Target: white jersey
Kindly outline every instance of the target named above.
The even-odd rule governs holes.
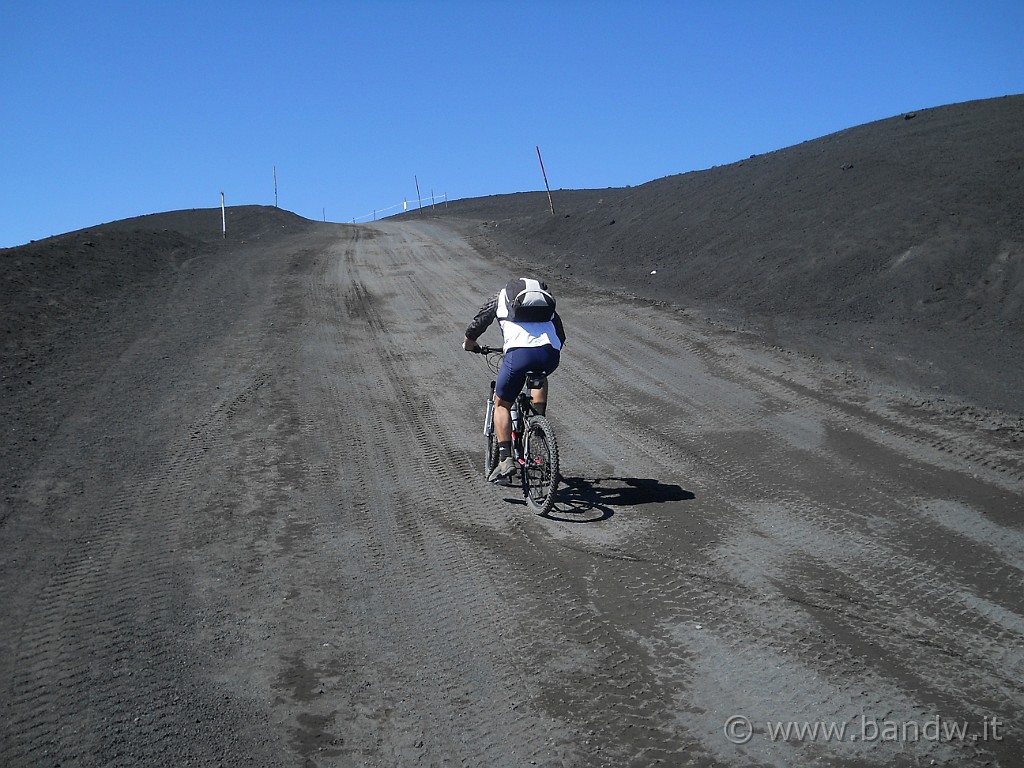
[[[548,345],[557,350],[562,348],[566,339],[561,319],[557,312],[553,312],[550,320],[539,322],[517,322],[510,318],[508,286],[499,292],[491,295],[487,302],[482,306],[466,330],[466,339],[477,340],[496,318],[499,322],[499,326],[502,332],[504,352],[516,348],[540,347]],[[546,285],[539,283],[540,288],[546,292]]]
[[[553,321],[518,323],[509,318],[509,303],[505,288],[499,292],[496,310],[496,314],[503,336],[503,350],[525,347],[538,347],[550,345],[556,350],[561,348],[562,344]]]

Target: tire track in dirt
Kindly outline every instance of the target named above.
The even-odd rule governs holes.
[[[694,684],[688,678],[694,675],[692,657],[679,651],[680,626],[706,628],[697,634],[699,640],[715,633],[710,627],[734,625],[737,620],[750,623],[743,610],[751,601],[732,574],[716,574],[696,549],[686,553],[686,560],[673,562],[657,535],[650,538],[655,543],[652,547],[634,539],[629,542],[628,552],[632,561],[628,568],[631,574],[625,579],[632,593],[627,601],[635,606],[646,604],[654,623],[668,627],[668,634],[658,637],[657,626],[643,628],[652,661],[662,679],[671,682],[671,689],[688,688]],[[635,436],[628,428],[624,433],[633,454],[641,453],[648,467],[663,467],[666,474],[679,471],[678,449],[670,442],[660,442],[638,430]],[[719,636],[714,646],[720,655],[727,648],[737,662],[750,657],[752,648],[761,648],[763,629],[751,626],[751,634],[737,634],[728,639]],[[635,408],[621,406],[612,392],[604,392],[586,399],[611,402],[617,417],[604,420],[617,427],[615,439],[624,439],[623,418],[618,416],[619,409],[636,412]],[[711,727],[693,729],[705,733],[709,743],[722,740],[719,729]],[[781,649],[796,630],[791,628],[777,643]],[[693,737],[680,732],[675,740],[679,743],[692,742]],[[648,572],[646,577],[638,578],[635,573],[642,568]],[[767,601],[758,601],[757,609],[768,608]],[[690,746],[690,755],[701,752],[698,746]],[[688,645],[701,646],[700,642],[692,641]],[[613,388],[617,382],[609,381],[608,386]],[[748,472],[748,477],[753,478],[757,474]],[[693,709],[692,705],[681,710]]]
[[[584,718],[588,707],[581,706],[573,719],[581,732],[593,731],[583,741],[592,741],[591,756],[600,756],[602,746],[608,764],[622,764],[623,758],[641,763],[654,754],[675,754],[680,744],[649,725],[650,718],[657,708],[658,694],[638,700],[636,690],[656,691],[658,682],[649,674],[640,648],[604,623],[587,605],[587,595],[567,586],[567,573],[551,566],[551,551],[548,544],[531,533],[532,517],[524,517],[525,512],[504,516],[512,521],[514,537],[492,537],[486,528],[477,527],[472,505],[461,509],[448,498],[438,508],[437,519],[443,520],[450,506],[455,514],[457,530],[483,545],[489,555],[474,554],[494,561],[488,569],[502,574],[501,590],[519,609],[525,601],[535,611],[536,628],[523,633],[525,642],[515,644],[530,650],[523,666],[542,672],[543,706],[548,708],[558,697],[590,701],[600,701],[602,708],[601,723]],[[458,487],[460,495],[478,487],[488,493],[471,492],[482,500],[482,510],[494,505],[493,490],[480,483],[478,459],[465,451],[453,450],[468,484]],[[636,734],[644,734],[645,745],[638,756],[634,746],[627,751],[603,728],[604,717],[611,717]],[[437,435],[434,413],[443,413],[443,408],[406,409],[406,419],[420,425],[419,434]],[[370,383],[387,391],[386,381],[400,380],[410,360],[397,360],[383,377]],[[452,450],[442,436],[439,449],[426,462],[433,467],[450,465]],[[567,633],[555,622],[569,611],[573,617],[573,632]],[[354,286],[349,299],[359,307],[368,293]],[[402,335],[392,324],[387,338],[405,353],[406,347],[395,339]],[[526,620],[521,613],[502,630],[507,633]],[[582,672],[567,679],[565,664],[576,670],[591,670],[594,674]],[[429,381],[430,372],[419,368],[420,382]],[[398,291],[404,298],[416,293],[415,287]],[[444,357],[466,359],[465,353],[453,351]],[[445,477],[447,472],[429,471],[430,478]],[[480,300],[480,295],[466,300],[467,307]],[[480,430],[473,413],[473,435]],[[369,314],[360,308],[355,314],[360,317]],[[445,494],[449,487],[445,484],[438,489]],[[466,439],[455,434],[454,442]],[[390,292],[381,286],[380,295]],[[390,392],[385,399],[394,402]],[[390,264],[380,269],[395,269]]]
[[[771,584],[785,585],[812,580],[800,578],[799,563],[786,563],[797,555],[813,564],[814,583],[843,583],[845,578],[867,587],[878,616],[874,629],[893,638],[889,650],[909,652],[902,678],[916,680],[915,685],[929,689],[929,680],[956,677],[965,683],[979,667],[988,671],[987,684],[1001,680],[1005,696],[998,709],[1004,716],[1017,712],[1022,691],[1015,682],[1019,660],[1017,652],[1000,652],[1000,647],[1019,648],[1021,602],[1016,597],[1008,603],[1010,611],[995,609],[1001,624],[992,628],[981,602],[966,589],[955,584],[965,576],[951,568],[926,566],[917,559],[899,554],[878,542],[879,528],[860,532],[849,521],[892,520],[892,510],[902,508],[898,483],[889,494],[872,492],[879,479],[868,480],[866,489],[837,475],[832,482],[822,483],[830,492],[803,499],[781,488],[764,487],[765,499],[776,499],[753,525],[756,532],[743,541],[730,541],[733,579],[737,567],[750,573],[754,590],[771,592]],[[902,620],[892,615],[893,607],[904,609],[909,626],[921,626],[922,607],[941,609],[945,606],[971,629],[956,636],[945,661],[955,657],[959,674],[938,674],[943,664],[933,652],[914,653],[925,633],[907,636],[898,629]],[[930,700],[942,703],[945,712],[970,711],[964,700],[989,701],[991,697],[978,687],[971,694],[951,681],[944,691],[929,694]],[[820,477],[837,473],[843,462],[830,462],[831,466],[817,467],[810,475]],[[853,627],[863,627],[861,604],[846,613]],[[974,588],[999,593],[1000,582],[986,579]],[[778,565],[766,572],[762,565],[742,568],[744,563],[761,562],[766,555]],[[881,563],[889,562],[888,583],[873,578]],[[757,475],[793,478],[782,466]],[[900,525],[912,546],[916,537],[908,519]],[[909,574],[914,574],[913,583],[919,590],[901,590]],[[801,414],[814,415],[813,403],[802,403]],[[773,399],[778,396],[768,388],[757,387]],[[715,462],[719,467],[729,459],[724,454]],[[933,630],[948,636],[948,629],[933,626]],[[878,639],[864,637],[864,645],[869,646]],[[1019,582],[1019,572],[1013,571],[1011,582]],[[771,455],[777,455],[778,446],[772,446]],[[1011,589],[1007,596],[1020,594]],[[821,537],[822,527],[829,536]],[[786,549],[796,545],[797,552]],[[794,590],[782,589],[783,595]]]
[[[137,316],[125,315],[108,340],[114,356],[94,358],[59,434],[33,474],[41,478],[66,477],[75,495],[38,495],[39,516],[56,524],[50,529],[6,526],[2,534],[16,544],[11,554],[23,560],[32,577],[19,582],[16,605],[18,634],[12,646],[13,672],[3,680],[6,712],[0,762],[13,765],[168,765],[200,760],[228,759],[242,751],[264,764],[274,765],[272,738],[261,728],[250,692],[216,683],[216,665],[194,634],[208,619],[197,588],[206,564],[193,558],[194,541],[210,523],[203,500],[209,496],[211,467],[235,451],[235,432],[274,374],[257,362],[268,307],[274,303],[272,275],[280,268],[259,245],[217,258],[198,259],[146,299]]]
[[[676,735],[655,723],[666,718],[661,709],[662,689],[650,672],[645,652],[631,639],[616,631],[594,611],[586,581],[572,575],[576,568],[552,567],[560,558],[543,536],[537,537],[528,515],[516,515],[512,520],[521,539],[501,543],[510,554],[504,567],[510,574],[505,587],[516,587],[517,603],[529,605],[535,626],[529,630],[536,666],[545,671],[542,703],[550,712],[570,712],[589,749],[588,759],[598,764],[643,764],[677,755],[682,747]],[[606,730],[609,718],[633,738],[628,749]],[[480,484],[476,460],[469,464],[470,482]],[[564,622],[568,616],[572,630],[566,633]],[[485,288],[475,298],[478,303],[486,293]],[[519,542],[529,543],[529,549],[523,549]]]
[[[474,418],[435,419],[448,401],[430,394],[419,408],[407,395],[457,365],[454,351],[428,357],[416,353],[423,337],[401,330],[403,322],[436,334],[439,325],[423,286],[451,283],[442,253],[417,263],[412,241],[383,261],[352,261],[347,302],[370,336],[389,345],[360,379],[380,396],[371,405],[394,414],[373,423],[370,432],[392,431],[419,449],[419,435],[429,435],[419,474],[410,460],[404,474],[435,486],[423,507],[448,527],[434,531],[393,519],[388,530],[413,544],[410,551],[381,550],[380,560],[407,557],[455,531],[478,546],[472,562],[490,562],[508,577],[496,588],[532,640],[519,644],[523,668],[537,672],[542,694],[533,702],[559,717],[593,760],[642,765],[653,759],[764,760],[763,756],[722,743],[720,720],[744,702],[766,717],[771,711],[806,711],[837,717],[865,707],[906,716],[968,710],[978,691],[922,683],[933,669],[907,650],[925,635],[901,630],[893,610],[928,616],[897,590],[900,580],[920,563],[882,543],[869,524],[890,514],[885,494],[858,487],[859,481],[881,477],[865,462],[839,483],[850,466],[832,432],[858,423],[856,414],[835,413],[749,372],[743,349],[713,350],[707,341],[689,342],[683,332],[638,324],[637,313],[609,300],[579,327],[601,327],[605,335],[578,334],[558,378],[556,422],[577,464],[597,469],[628,477],[679,479],[699,495],[689,520],[658,513],[628,520],[619,510],[600,533],[568,532],[514,513],[490,520],[458,508],[458,524],[445,519],[448,487],[437,478],[462,475],[470,488],[479,476],[473,446],[460,450],[459,423],[478,429]],[[1013,615],[983,608],[996,622],[970,614],[949,648],[972,647],[965,667],[1013,636]],[[829,754],[881,765],[894,759],[893,744],[863,744],[854,750],[801,745],[780,746],[783,764]],[[844,585],[866,567],[878,572],[866,585],[880,605],[860,633],[850,627],[867,613],[858,606],[864,595]],[[923,573],[911,598],[934,601],[943,591],[930,582],[964,575],[936,568]],[[867,667],[872,632],[882,633],[900,662]],[[470,290],[460,292],[467,307],[487,293],[487,271],[460,268]],[[926,744],[916,746],[916,759],[952,759],[968,747]],[[1017,693],[997,670],[999,658],[982,668],[1004,682],[998,712],[1007,713]],[[773,690],[796,677],[810,681],[757,701],[740,691]],[[705,668],[742,670],[725,689]],[[622,345],[653,346],[653,355],[621,356]],[[396,472],[402,459],[375,453],[386,474]],[[428,571],[438,584],[448,579],[444,558]],[[614,375],[594,379],[585,370],[603,370],[618,359]],[[852,553],[821,546],[831,540],[848,540]],[[408,503],[404,494],[376,494],[388,504]],[[839,588],[807,590],[823,578]],[[691,361],[685,384],[672,381],[686,366]],[[772,677],[761,672],[771,663],[783,671]],[[451,424],[451,440],[441,437],[442,423]],[[898,495],[905,486],[897,481],[889,491]],[[851,498],[838,504],[836,490]],[[608,718],[622,726],[609,732]],[[757,532],[739,538],[735,529]]]
[[[792,472],[786,472],[778,457],[791,455],[774,444],[770,452],[778,467],[767,466],[763,469],[738,471],[729,465],[735,461],[726,451],[707,457],[720,474],[730,469],[728,486],[733,493],[753,499],[776,499],[760,521],[747,521],[745,528],[752,522],[757,533],[749,535],[746,540],[733,542],[737,557],[724,559],[733,561],[726,578],[733,580],[740,579],[759,592],[778,592],[783,597],[792,590],[775,590],[772,585],[790,583],[794,574],[786,571],[792,566],[786,562],[796,555],[814,562],[824,551],[850,562],[853,570],[849,576],[863,580],[865,572],[871,573],[880,562],[892,562],[888,591],[893,598],[879,608],[878,613],[887,615],[887,622],[877,621],[875,628],[896,635],[892,650],[908,645],[912,649],[921,636],[904,636],[893,628],[901,623],[890,615],[892,607],[909,604],[941,607],[950,603],[947,591],[952,580],[954,594],[967,595],[967,590],[956,588],[956,576],[939,568],[927,569],[916,582],[926,592],[919,594],[899,594],[898,585],[909,574],[920,570],[920,562],[894,554],[889,548],[879,545],[834,520],[872,518],[883,519],[888,509],[888,495],[876,494],[874,508],[865,509],[859,498],[864,492],[849,483],[840,483],[840,491],[849,491],[854,500],[850,505],[835,502],[835,498],[848,498],[841,492],[835,497],[818,501],[793,492],[781,484],[775,487],[756,480],[765,477],[784,477],[787,483],[792,480]],[[973,615],[964,604],[958,604],[958,617],[979,628],[959,635],[956,656],[963,655],[963,648],[973,649],[962,665],[962,680],[969,678],[971,669],[980,666],[989,672],[988,682],[1003,680],[1004,697],[1000,705],[1003,714],[1014,712],[1021,695],[1020,688],[1013,683],[1019,661],[1016,651],[1000,652],[1000,647],[1019,648],[1020,602],[1016,599],[1010,602],[1011,611],[994,611],[1004,624],[1008,624],[1009,634],[1003,624],[993,627],[985,616]],[[764,400],[740,419],[733,412],[726,421],[727,429],[745,428],[743,442],[752,443],[750,433],[762,432],[764,436],[752,444],[773,437],[758,425],[763,413],[772,411],[770,400],[778,396],[768,391],[769,400]],[[671,439],[660,425],[653,430],[665,436],[664,441],[651,450],[645,451],[653,462],[657,456],[671,455]],[[938,663],[926,664],[925,659],[912,657],[907,664],[909,669],[916,669],[921,680],[929,679]],[[780,566],[766,572],[762,565],[752,568],[745,563],[760,562],[764,553],[770,553]],[[824,573],[842,580],[833,561],[819,563],[819,577]],[[811,474],[820,477],[836,472],[839,462],[831,462],[824,467],[819,466]],[[960,700],[954,695],[939,697],[943,703],[954,702],[961,711],[966,708],[962,704],[963,690],[959,690]],[[615,399],[615,381],[605,381],[609,386],[598,397]],[[987,700],[980,690],[976,689],[967,701],[981,702]],[[620,405],[628,420],[637,410],[628,403]],[[710,430],[722,430],[716,419],[705,422]],[[831,504],[838,514],[824,517],[820,514]],[[677,417],[664,418],[661,424],[677,423],[677,418],[687,418],[685,413]],[[743,456],[743,445],[733,444],[731,453]],[[797,619],[796,625],[807,627],[809,616]],[[636,432],[650,431],[649,425],[639,424]],[[721,549],[716,549],[712,560],[721,560]],[[693,411],[706,418],[707,409]],[[663,402],[660,410],[663,414],[669,406]],[[851,550],[859,553],[856,558],[849,557]],[[874,585],[876,593],[882,592],[881,585]],[[822,528],[832,536],[820,536]],[[991,582],[982,586],[999,589]],[[843,545],[828,547],[835,541]],[[787,550],[795,544],[798,551]],[[711,412],[716,418],[718,414],[712,407]],[[642,445],[636,444],[636,450],[642,450]],[[779,442],[776,435],[771,442]],[[745,570],[749,578],[742,578]]]
[[[551,759],[549,726],[520,711],[519,698],[529,699],[529,682],[503,660],[515,654],[501,635],[508,621],[490,589],[488,568],[466,553],[442,527],[445,518],[473,512],[450,493],[472,470],[452,464],[441,420],[409,400],[415,389],[405,370],[404,351],[393,349],[376,354],[385,338],[395,343],[363,278],[378,281],[387,264],[360,271],[355,259],[365,257],[358,247],[348,247],[327,274],[316,276],[332,289],[313,286],[314,303],[328,318],[321,343],[350,352],[328,416],[342,429],[332,429],[332,452],[358,455],[358,461],[343,461],[343,483],[348,486],[350,522],[365,533],[373,614],[365,616],[387,640],[385,650],[372,650],[389,662],[383,666],[387,687],[402,692],[410,701],[382,697],[371,704],[374,711],[387,711],[388,728],[378,744],[367,743],[358,720],[346,724],[347,739],[377,760],[402,755],[426,759],[472,748],[466,755],[495,765],[510,762],[508,745],[515,742],[517,754]],[[412,670],[399,659],[411,655],[423,661]],[[386,442],[377,438],[387,432],[399,437]],[[348,401],[362,404],[356,411],[343,407]],[[400,289],[411,288],[399,276]]]
[[[658,684],[647,673],[642,649],[612,630],[593,609],[583,579],[573,578],[570,572],[576,568],[553,567],[552,563],[564,557],[531,525],[532,517],[517,515],[513,520],[516,532],[530,544],[530,549],[517,551],[507,564],[510,574],[507,586],[521,585],[521,598],[534,614],[530,621],[537,623],[531,629],[537,662],[549,675],[544,685],[546,706],[553,712],[570,711],[577,723],[589,752],[588,759],[604,764],[620,764],[631,759],[642,763],[656,755],[676,754],[680,748],[679,742],[650,725],[657,694],[639,701],[637,690],[654,691]],[[645,745],[638,756],[635,747],[625,751],[615,735],[607,731],[608,720],[621,724],[626,733],[644,734]],[[473,299],[477,304],[491,287],[483,282]],[[572,630],[566,633],[563,621],[570,615]],[[478,478],[478,470],[472,469],[473,477]],[[593,706],[595,701],[600,702],[600,709]]]
[[[602,377],[574,376],[568,365],[559,372],[559,382],[579,394],[567,409],[555,411],[562,420],[572,419],[571,432],[586,430],[590,452],[600,461],[615,452],[606,447],[622,441],[662,478],[685,476],[706,509],[701,521],[717,528],[697,533],[710,541],[731,542],[730,527],[758,531],[725,551],[720,543],[702,546],[697,560],[674,562],[667,552],[683,533],[694,534],[694,524],[655,526],[609,548],[606,541],[585,544],[588,551],[664,565],[665,571],[651,583],[664,584],[673,568],[702,585],[747,594],[719,613],[721,624],[746,624],[751,633],[737,635],[736,658],[749,646],[767,642],[791,658],[816,632],[835,638],[835,615],[846,635],[830,641],[832,661],[823,663],[819,642],[805,657],[808,670],[831,667],[835,680],[857,680],[861,689],[885,691],[875,702],[909,715],[923,710],[971,714],[977,723],[985,713],[1014,714],[1022,694],[1013,681],[1017,664],[1021,607],[999,578],[1020,579],[1016,567],[978,568],[938,560],[924,567],[911,548],[927,539],[914,495],[907,492],[917,478],[883,481],[877,466],[857,460],[852,479],[844,444],[831,440],[832,432],[855,428],[870,433],[871,415],[823,406],[764,379],[733,343],[713,351],[709,341],[693,342],[660,314],[661,325],[636,321],[654,311],[624,309],[625,323],[596,311],[576,321],[603,332],[571,343],[572,359],[587,358],[579,368],[602,371]],[[949,643],[949,652],[963,657],[950,684],[934,686],[940,661],[928,663],[927,627],[937,628],[933,607],[957,617],[963,627]],[[863,640],[850,632],[860,624],[860,606],[840,589],[816,589],[810,601],[800,592],[809,584],[832,581],[842,588],[848,578],[863,581],[865,572],[879,604]],[[862,669],[861,658],[874,642],[871,630],[889,637],[888,650],[901,660],[878,674]],[[977,663],[1003,693],[998,704],[961,686]],[[705,372],[703,387],[665,386],[686,367],[685,355],[693,355]],[[878,523],[891,519],[894,507],[911,536],[901,542],[884,542]],[[860,758],[883,764],[893,757],[892,744],[859,751]],[[947,745],[922,745],[919,758],[950,757],[959,750]],[[686,584],[680,589],[689,617],[699,592]],[[855,702],[835,688],[833,712]],[[921,451],[901,442],[903,453],[923,467]],[[976,594],[1002,594],[1003,607],[985,604]],[[900,594],[900,580],[917,573],[912,594]],[[772,564],[753,566],[752,553],[772,552]],[[820,553],[841,554],[849,567],[838,568]],[[975,494],[992,506],[1013,497]],[[784,620],[765,637],[764,624],[773,617]],[[678,369],[662,364],[674,348]],[[715,487],[727,488],[732,499],[716,498]],[[877,579],[873,574],[884,561],[891,564]],[[918,632],[901,631],[917,617]],[[708,610],[695,623],[711,626]],[[613,416],[591,404],[611,404]],[[709,740],[722,740],[714,728],[707,730]],[[615,346],[595,343],[598,337],[615,341]],[[942,462],[942,457],[926,452],[927,460]],[[648,345],[656,349],[655,357],[643,354]],[[686,376],[688,386],[703,376]],[[751,547],[759,535],[765,546]],[[833,542],[849,544],[847,552]],[[618,352],[629,349],[632,360]]]
[[[532,517],[514,490],[482,482],[480,419],[487,374],[481,360],[458,349],[465,323],[515,264],[486,258],[438,223],[418,221],[334,229],[247,256],[247,274],[227,302],[238,319],[216,325],[225,273],[211,266],[202,290],[211,340],[194,358],[207,371],[227,367],[219,394],[182,391],[180,429],[167,429],[171,406],[137,425],[160,424],[170,438],[142,444],[145,457],[108,489],[89,487],[74,513],[97,512],[66,541],[61,567],[45,580],[18,642],[0,756],[29,764],[167,764],[210,759],[310,765],[837,765],[1012,764],[1020,742],[771,741],[763,725],[770,720],[854,721],[857,716],[923,721],[933,716],[1019,721],[1022,710],[1024,539],[1009,505],[1021,501],[1006,443],[947,419],[922,424],[881,395],[804,359],[770,350],[666,308],[556,283],[571,342],[552,384],[552,415],[566,479],[552,520]],[[734,713],[749,716],[757,730],[749,745],[730,744],[721,728]],[[126,413],[146,410],[168,369],[144,374],[149,393],[123,405]],[[155,346],[155,358],[188,344],[176,336]],[[43,502],[61,490],[52,484],[33,491]]]
[[[215,450],[225,424],[268,376],[260,373],[251,383],[190,428],[186,442],[148,474],[127,478],[119,494],[92,513],[89,533],[68,554],[36,599],[37,608],[22,632],[12,689],[12,707],[18,714],[10,722],[12,764],[33,765],[40,757],[68,764],[155,762],[165,754],[166,742],[174,740],[176,755],[190,752],[176,738],[184,729],[205,732],[204,745],[195,756],[206,753],[215,744],[229,752],[235,739],[182,720],[185,698],[197,694],[176,669],[194,667],[176,634],[180,631],[171,618],[184,615],[190,575],[175,554],[189,521],[189,493],[207,452]]]

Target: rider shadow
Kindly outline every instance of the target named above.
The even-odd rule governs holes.
[[[675,484],[664,484],[655,479],[627,478],[612,477],[605,478],[562,477],[554,508],[549,514],[549,518],[565,522],[597,522],[611,518],[619,507],[692,500],[696,498],[693,493]]]

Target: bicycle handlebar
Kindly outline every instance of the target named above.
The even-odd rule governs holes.
[[[479,354],[486,354],[501,353],[503,352],[502,348],[486,346],[478,346],[472,350],[470,350],[474,353]]]

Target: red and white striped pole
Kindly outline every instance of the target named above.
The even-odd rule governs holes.
[[[545,169],[539,148],[537,145],[536,149],[538,158],[540,165],[549,203],[549,207],[552,215],[556,214],[555,213],[552,200]]]

